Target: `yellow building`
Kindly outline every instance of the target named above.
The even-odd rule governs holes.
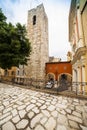
[[[16,75],[17,67],[13,67],[10,69],[5,70],[0,68],[0,76],[1,80],[10,81],[14,80],[12,79],[16,77]]]
[[[69,40],[71,44],[72,52],[72,67],[73,71],[72,69],[73,75],[73,82],[77,82],[78,88],[78,93],[81,93],[86,94],[87,92],[87,0],[71,0],[71,4],[69,16]]]

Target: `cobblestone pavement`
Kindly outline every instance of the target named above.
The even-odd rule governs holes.
[[[0,83],[0,130],[87,130],[87,100],[83,100],[79,99],[66,97],[62,96],[56,96],[44,93],[34,91],[27,89],[16,87],[17,86],[8,85]]]

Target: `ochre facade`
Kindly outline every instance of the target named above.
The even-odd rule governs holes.
[[[69,82],[71,82],[72,78],[72,66],[70,60],[69,62],[67,61],[63,62],[52,62],[46,63],[46,76],[49,81],[50,79],[48,78],[53,78],[53,80],[59,81],[59,80],[62,75],[66,75],[68,78]]]
[[[49,58],[48,43],[48,19],[46,14],[45,11],[43,4],[40,5],[35,8],[28,11],[28,15],[27,28],[27,36],[29,39],[31,43],[32,50],[31,54],[29,58],[28,64],[25,68],[25,73],[26,77],[36,79],[36,80],[39,79],[45,79],[45,63],[48,62]]]
[[[0,69],[0,77],[2,80],[11,81],[16,77],[16,75],[17,67],[12,67],[11,69],[3,70],[5,69]]]
[[[69,18],[69,40],[71,44],[72,52],[72,64],[73,78],[73,82],[78,82],[79,84],[78,83],[79,90],[83,92],[84,93],[86,93],[87,91],[87,0],[72,0],[71,3]]]

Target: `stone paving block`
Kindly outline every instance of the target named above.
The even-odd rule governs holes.
[[[0,111],[0,116],[1,118],[2,114]]]
[[[44,103],[48,106],[50,105],[50,102],[48,102]]]
[[[74,111],[73,110],[72,115],[74,115],[80,118],[82,117],[81,113]]]
[[[43,110],[47,108],[47,106],[45,105],[44,105],[39,108]]]
[[[87,114],[87,106],[84,106],[84,109]]]
[[[41,103],[37,102],[36,104],[38,107],[42,105]]]
[[[42,100],[39,99],[38,102],[40,102],[42,104],[46,101]]]
[[[80,126],[82,129],[83,130],[87,130],[87,127],[80,125]]]
[[[0,117],[0,121],[1,120],[9,116],[10,115],[12,114],[9,112],[4,114]]]
[[[69,119],[76,122],[81,123],[82,123],[82,119],[78,117],[71,115],[67,115],[68,119]]]
[[[8,106],[9,105],[9,101],[5,101],[7,102],[3,102],[4,107],[5,106]]]
[[[31,104],[27,106],[26,110],[27,112],[36,106],[34,105],[36,104]]]
[[[14,105],[12,106],[14,109],[18,107],[18,105]]]
[[[32,130],[29,128],[29,127],[25,129],[27,130]]]
[[[59,114],[58,117],[57,122],[63,125],[67,125],[68,127],[68,120],[66,116],[61,114]]]
[[[47,130],[54,130],[56,126],[56,122],[53,117],[50,117],[46,123],[45,126]]]
[[[55,110],[55,106],[54,105],[50,105],[47,109],[50,111],[54,111]]]
[[[31,103],[36,103],[36,100],[31,100]]]
[[[54,105],[56,104],[56,101],[52,101],[51,104]]]
[[[37,125],[35,129],[33,130],[45,130],[41,125]]]
[[[78,123],[74,121],[69,120],[69,123],[72,128],[80,129]]]
[[[66,115],[67,114],[65,110],[60,110],[60,113],[64,115]]]
[[[58,112],[56,110],[51,113],[54,118],[58,117]]]
[[[62,104],[67,104],[68,103],[67,99],[63,99],[65,100],[62,100]]]
[[[48,110],[41,110],[44,115],[48,117],[50,117],[50,114]]]
[[[17,115],[18,113],[16,109],[13,109],[11,112],[13,117]]]
[[[16,127],[18,128],[16,129],[24,129],[27,125],[29,123],[28,120],[24,119],[21,120],[21,121],[17,123]]]
[[[67,105],[62,104],[58,103],[56,107],[64,109],[68,108],[67,107]]]
[[[73,101],[79,103],[79,99],[75,99],[74,97]]]
[[[6,122],[2,127],[2,130],[16,130],[16,129],[12,122],[8,121],[10,122]]]
[[[47,121],[49,119],[47,117],[43,117],[40,122],[40,123],[44,125]]]
[[[51,99],[46,99],[46,101],[50,103],[51,101]]]
[[[19,101],[16,101],[16,104],[21,105],[23,105],[23,102]]]
[[[69,108],[65,109],[66,112],[70,114],[71,114],[72,110],[71,112],[71,109],[67,109]]]
[[[67,128],[63,125],[58,124],[57,127],[57,129],[55,130],[67,130]]]
[[[25,116],[26,112],[25,110],[20,110],[19,112],[19,116],[22,118]]]
[[[75,110],[75,106],[74,105],[71,105],[67,107],[73,111]]]
[[[29,119],[30,119],[36,114],[34,112],[30,111],[28,114]]]
[[[4,108],[3,113],[5,113],[10,112],[12,109],[12,107],[10,107],[5,109]]]
[[[27,105],[22,105],[20,106],[16,109],[20,110],[24,109],[26,106]]]
[[[55,97],[57,96],[54,96],[52,102],[58,102],[58,98]]]
[[[20,121],[20,118],[18,114],[16,117],[12,118],[13,123],[16,123]]]
[[[30,124],[31,128],[34,128],[36,124],[40,122],[40,121],[43,116],[43,114],[39,113],[41,114],[38,114],[32,119]]]
[[[40,112],[39,108],[37,107],[35,107],[31,110],[36,113],[36,114]]]
[[[76,110],[79,112],[83,112],[83,107],[79,105],[80,106],[76,106]]]
[[[10,115],[0,121],[0,125],[1,125],[5,123],[11,119],[12,119],[12,115]]]

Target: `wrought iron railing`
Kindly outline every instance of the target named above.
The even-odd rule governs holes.
[[[7,78],[7,79],[3,77],[0,79],[1,82],[5,80],[6,79],[6,81],[16,84],[23,85],[26,87],[26,86],[30,88],[31,87],[33,87],[37,89],[37,88],[40,89],[44,89],[48,90],[47,89],[51,91],[59,92],[63,91],[68,90],[68,92],[72,92],[76,95],[87,95],[87,82],[67,82],[69,81],[62,82],[58,81],[54,81],[52,84],[47,82],[46,80],[38,79],[38,80],[31,78],[17,77],[13,78],[15,77],[11,77]]]
[[[72,89],[71,90],[76,93],[76,95],[82,94],[83,95],[87,95],[87,82],[72,82]]]

